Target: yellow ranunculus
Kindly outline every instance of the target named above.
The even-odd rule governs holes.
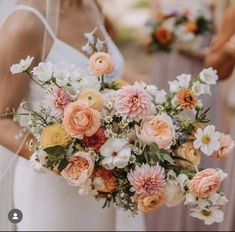
[[[54,124],[48,126],[43,129],[41,134],[40,141],[40,145],[43,149],[48,147],[52,147],[58,145],[65,146],[70,142],[72,138],[64,129],[62,125],[63,124]]]
[[[89,88],[91,89],[86,89],[81,92],[78,98],[78,100],[80,100],[82,101],[90,107],[99,111],[104,107],[104,102],[102,94],[96,90]]]

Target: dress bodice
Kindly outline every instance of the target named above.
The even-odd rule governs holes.
[[[36,15],[43,24],[51,37],[53,39],[53,43],[49,51],[45,61],[49,61],[55,64],[75,65],[81,70],[83,74],[88,74],[89,76],[87,65],[88,67],[88,57],[82,53],[82,52],[63,41],[56,36],[49,24],[42,14],[34,8],[24,5],[19,5],[15,7],[14,11],[19,10],[25,10],[30,12]],[[108,80],[111,81],[119,78],[123,75],[124,62],[123,58],[119,50],[115,44],[109,36],[103,24],[97,23],[99,29],[107,42],[107,46],[108,52],[112,57],[115,64],[115,69],[113,73],[109,76]],[[39,101],[43,95],[44,90],[33,82],[31,82],[29,88],[27,99],[28,104],[34,108],[36,107]]]

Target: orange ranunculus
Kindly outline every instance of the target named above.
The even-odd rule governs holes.
[[[89,60],[89,71],[94,75],[99,76],[111,74],[114,70],[114,62],[112,58],[108,53],[102,52],[97,52],[92,55]]]
[[[65,108],[63,122],[63,126],[67,133],[73,137],[76,138],[81,139],[85,136],[91,136],[95,134],[100,127],[101,125],[101,114],[96,110],[95,110],[84,104],[80,101],[76,101],[76,102],[71,103]]]

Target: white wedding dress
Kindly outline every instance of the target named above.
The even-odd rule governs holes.
[[[78,195],[77,188],[71,186],[60,176],[48,171],[46,174],[39,174],[34,172],[29,162],[25,159],[18,157],[15,162],[14,172],[5,173],[2,181],[3,185],[0,189],[0,195],[1,199],[8,199],[4,202],[6,211],[3,212],[0,204],[0,230],[10,230],[10,229],[35,231],[33,230],[65,230],[99,230],[103,231],[108,230],[144,230],[144,216],[140,215],[134,219],[125,213],[121,212],[114,207],[102,209],[103,201],[99,202],[90,197],[82,197]],[[56,63],[75,64],[85,72],[87,66],[88,58],[79,51],[57,38],[50,26],[42,15],[35,9],[28,6],[19,5],[13,10],[26,10],[31,12],[39,18],[48,31],[54,42],[45,61],[49,61]],[[110,54],[114,59],[116,69],[112,78],[119,78],[122,74],[124,62],[120,52],[112,40],[107,38],[109,37],[103,25],[99,25],[99,29],[103,32],[104,37],[108,40],[108,48]],[[28,96],[28,102],[34,109],[43,95],[43,90],[31,81]],[[23,216],[23,220],[14,228],[7,220],[8,211],[13,208],[21,209]],[[1,156],[0,165],[0,175],[2,174],[8,159],[14,155],[4,147],[0,146],[0,152]],[[8,185],[8,189],[3,189],[5,185],[13,179],[13,186]],[[13,192],[13,198],[10,196]]]

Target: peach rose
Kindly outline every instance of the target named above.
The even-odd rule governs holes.
[[[148,144],[149,146],[152,142],[157,144],[159,148],[169,149],[172,144],[173,140],[175,136],[175,131],[172,120],[168,115],[164,114],[160,115],[154,116],[151,116],[142,121],[140,126],[137,130],[137,136],[142,142]]]
[[[176,152],[176,156],[185,159],[189,161],[189,162],[181,160],[178,160],[176,161],[177,165],[183,168],[188,169],[192,169],[198,166],[200,162],[201,156],[201,155],[200,151],[194,148],[193,142],[187,142],[182,145],[182,146],[178,148]]]
[[[96,52],[98,53],[94,53],[90,58],[89,63],[89,70],[93,75],[100,76],[108,74],[111,74],[114,70],[114,63],[112,58],[108,53],[102,52]]]
[[[63,122],[63,126],[67,133],[73,137],[80,139],[84,139],[84,135],[87,136],[91,136],[95,134],[100,127],[101,125],[101,115],[98,111],[91,108],[87,106],[80,101],[76,101],[76,102],[71,103],[65,108]]]
[[[189,190],[194,196],[202,198],[207,198],[213,194],[213,193],[217,192],[220,186],[222,180],[220,175],[218,171],[216,169],[210,168],[208,169],[206,169],[198,173],[194,176],[192,180],[189,181],[188,186]]]
[[[78,98],[78,100],[80,100],[82,101],[90,107],[99,111],[104,107],[104,102],[102,94],[96,90],[89,88],[91,89],[86,89],[81,92]]]
[[[160,191],[156,194],[145,196],[134,196],[134,198],[138,205],[138,209],[143,212],[150,212],[157,209],[164,203],[165,199],[164,194],[164,190]]]
[[[219,141],[220,143],[220,149],[218,151],[214,152],[212,156],[221,160],[222,160],[226,159],[231,151],[233,150],[234,146],[234,142],[230,135],[221,134]]]
[[[92,175],[94,168],[94,162],[89,154],[85,152],[78,152],[72,156],[71,155],[68,159],[69,164],[67,166],[61,173],[62,177],[64,177],[69,184],[75,186],[79,186],[85,183],[86,180]]]

